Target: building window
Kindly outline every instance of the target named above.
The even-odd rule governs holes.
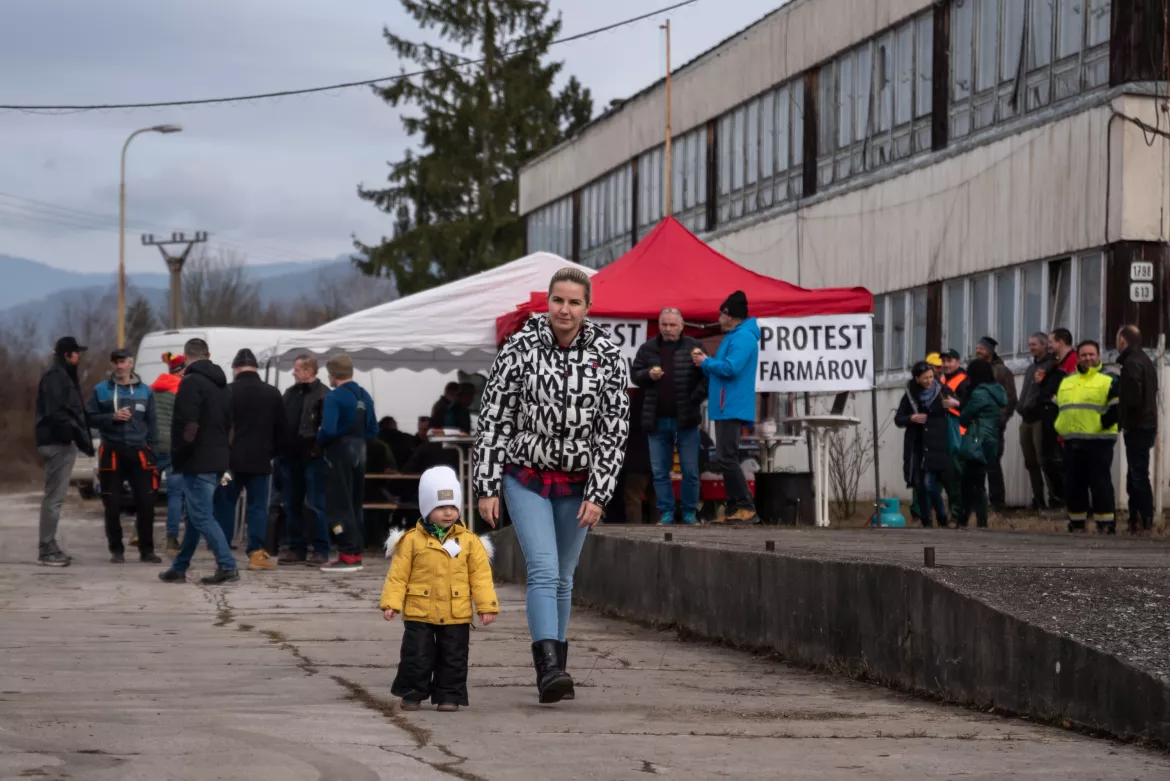
[[[632,166],[627,164],[584,187],[581,194],[582,216],[581,263],[592,268],[600,268],[616,259],[631,249],[631,228]]]
[[[1042,306],[1044,301],[1043,288],[1043,264],[1032,264],[1022,269],[1022,307],[1020,337],[1015,343],[1017,352],[1024,353],[1027,349],[1027,337],[1031,334],[1040,330],[1043,325],[1043,319]],[[1013,343],[1005,339],[1005,345]]]
[[[888,296],[876,296],[874,303],[874,351],[875,371],[886,371],[886,336],[887,310]]]
[[[529,253],[540,252],[548,252],[570,259],[573,249],[573,219],[572,198],[568,197],[550,204],[527,215],[527,247]]]
[[[991,301],[992,277],[988,275],[979,277],[972,281],[970,303],[971,319],[970,323],[971,335],[969,340],[961,343],[951,342],[948,347],[959,351],[961,355],[969,358],[973,356],[974,342],[985,335],[989,335],[993,331],[991,317]]]
[[[1098,252],[1081,256],[1079,261],[1078,278],[1079,315],[1077,325],[1078,340],[1089,339],[1100,342],[1102,338],[1103,324],[1103,296],[1105,285],[1103,275],[1104,267],[1102,255]]]
[[[1111,8],[1110,0],[952,0],[951,26],[952,56],[950,125],[952,138],[959,138],[992,125],[1108,84],[1108,50]]]
[[[903,294],[895,294],[890,297],[891,313],[890,317],[891,329],[889,359],[887,368],[891,370],[903,370],[906,366],[907,311],[907,296]]]
[[[663,185],[665,148],[664,144],[641,155],[638,159],[638,239],[642,238],[658,225],[664,216],[665,190]]]
[[[705,127],[701,127],[672,140],[672,211],[677,220],[691,231],[697,233],[708,230],[706,205],[707,201],[707,132]]]
[[[927,321],[928,297],[925,288],[912,292],[912,337],[911,350],[908,363],[912,364],[924,359],[926,354]]]
[[[723,116],[718,122],[719,180],[718,220],[720,224],[726,224],[781,203],[801,197],[803,181],[803,83],[799,80],[765,93]]]
[[[967,343],[967,315],[965,306],[967,299],[967,286],[965,280],[955,280],[946,284],[944,297],[946,332],[943,339],[944,345],[943,350],[953,348],[957,350],[964,350]]]
[[[824,186],[931,149],[933,15],[928,13],[912,19],[845,53],[823,67],[820,73],[819,123],[821,128],[818,180]]]
[[[1018,300],[1017,287],[1017,275],[1015,270],[1008,270],[995,274],[995,307],[996,317],[993,329],[988,329],[999,344],[999,352],[1005,355],[1014,354],[1016,314]]]
[[[1048,267],[1048,296],[1047,319],[1049,326],[1045,331],[1049,332],[1057,328],[1074,328],[1070,318],[1070,311],[1072,295],[1072,261],[1068,258],[1049,262]],[[1030,333],[1024,337],[1030,337]]]

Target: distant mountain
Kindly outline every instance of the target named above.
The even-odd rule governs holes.
[[[68,271],[29,259],[0,254],[0,312],[18,304],[37,300],[65,290],[89,287],[106,287],[116,282],[116,271],[93,273]],[[347,254],[330,259],[301,263],[287,262],[246,267],[250,278],[257,281],[290,276],[316,275],[323,267],[333,264],[349,263]],[[141,291],[168,289],[169,279],[166,273],[135,272],[127,274],[128,283]]]
[[[113,296],[116,290],[116,275],[64,272],[32,260],[0,255],[0,330],[30,325],[36,329],[42,341],[63,322],[63,316],[70,310],[84,310],[86,302]],[[294,304],[303,300],[313,300],[315,291],[321,290],[323,280],[341,281],[341,293],[348,289],[346,280],[353,277],[357,282],[352,292],[344,295],[358,309],[398,297],[392,282],[386,280],[375,280],[358,276],[347,255],[335,259],[303,263],[280,263],[245,267],[246,278],[257,284],[261,304],[279,303]],[[128,303],[139,297],[145,298],[159,319],[165,319],[168,306],[169,279],[166,274],[137,273],[127,275]],[[339,292],[336,288],[327,292],[327,296],[336,299]]]

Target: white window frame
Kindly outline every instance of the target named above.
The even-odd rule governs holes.
[[[617,259],[632,248],[630,224],[633,175],[633,163],[627,163],[594,180],[582,188],[583,220],[582,236],[580,252],[582,265],[598,269]],[[590,228],[584,229],[586,221]]]

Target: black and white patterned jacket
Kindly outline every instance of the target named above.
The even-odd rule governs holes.
[[[615,492],[629,430],[628,371],[626,361],[603,329],[586,320],[578,337],[568,349],[559,347],[546,316],[531,318],[523,330],[511,338],[497,356],[483,394],[474,454],[473,472],[475,492],[482,497],[499,497],[505,466],[509,464],[550,471],[589,472],[584,499],[604,508]]]

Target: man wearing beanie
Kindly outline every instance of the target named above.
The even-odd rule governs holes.
[[[990,336],[985,336],[977,342],[975,353],[977,358],[991,363],[995,379],[1007,392],[1007,403],[1001,411],[998,435],[998,451],[994,462],[987,464],[989,506],[993,512],[1002,512],[1006,504],[1006,490],[1002,467],[1006,427],[1017,407],[1018,397],[1013,374],[996,352],[999,343]]]
[[[740,464],[739,447],[743,427],[755,421],[756,400],[755,391],[760,333],[756,320],[748,318],[748,301],[743,291],[734,291],[720,308],[719,323],[725,335],[714,357],[708,357],[699,350],[694,351],[694,361],[709,379],[709,399],[708,418],[715,423],[716,457],[715,463],[723,473],[728,509],[727,522],[734,524],[754,523],[758,521],[753,500]]]
[[[80,345],[74,337],[66,336],[56,342],[53,361],[40,380],[36,401],[35,440],[38,452],[45,461],[45,490],[40,514],[38,559],[43,566],[67,567],[72,561],[58,546],[56,536],[60,513],[68,488],[78,449],[90,456],[95,454],[79,386],[77,367],[86,348]]]
[[[231,364],[234,376],[232,384],[228,386],[231,398],[234,435],[231,445],[229,479],[216,490],[215,515],[227,541],[234,539],[236,508],[242,491],[246,496],[247,552],[250,570],[269,570],[277,568],[264,547],[267,530],[272,462],[287,430],[287,419],[283,398],[278,390],[261,379],[256,358],[251,350],[244,348],[237,353]]]
[[[324,572],[348,573],[362,569],[364,480],[366,456],[366,441],[376,438],[378,431],[373,399],[353,379],[353,363],[349,356],[342,354],[329,359],[326,365],[332,390],[325,398],[317,441],[322,447],[326,470],[326,513],[330,529],[336,540],[339,551],[339,559],[320,568]]]

